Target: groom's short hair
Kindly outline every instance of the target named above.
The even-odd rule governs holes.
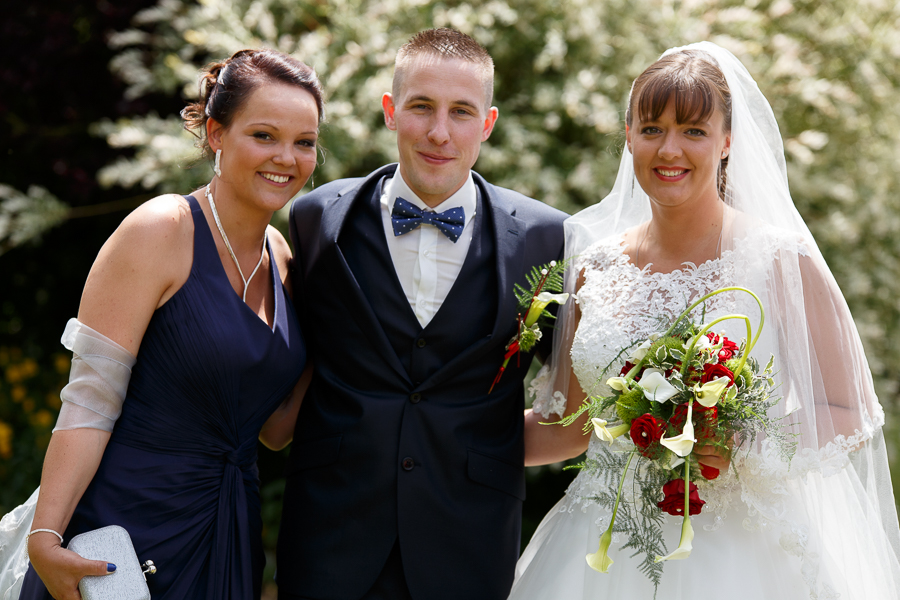
[[[494,62],[487,50],[471,37],[461,32],[448,28],[436,28],[422,31],[416,34],[399,49],[396,57],[392,88],[392,95],[398,100],[405,72],[411,62],[420,57],[432,57],[446,59],[458,59],[475,64],[482,76],[485,98],[485,109],[490,109],[493,93]]]

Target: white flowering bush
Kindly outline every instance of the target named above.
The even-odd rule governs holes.
[[[320,136],[327,158],[315,174],[315,183],[364,173],[397,157],[394,136],[383,125],[379,97],[390,88],[394,53],[416,30],[447,25],[469,33],[489,49],[496,62],[495,104],[502,115],[475,168],[493,182],[523,192],[569,212],[599,200],[611,189],[623,142],[624,105],[631,81],[667,47],[708,39],[732,50],[754,75],[772,105],[784,136],[793,196],[841,284],[863,336],[882,400],[895,415],[900,377],[900,347],[890,341],[900,336],[900,213],[896,197],[900,188],[900,110],[900,11],[892,0],[488,0],[480,2],[408,0],[163,0],[138,14],[131,29],[111,34],[109,42],[118,52],[110,67],[128,85],[126,96],[135,98],[151,92],[196,97],[199,68],[244,47],[268,46],[295,55],[317,69],[327,93],[327,121]],[[102,184],[181,193],[207,182],[212,173],[205,161],[195,165],[197,154],[177,115],[149,115],[95,126],[98,134],[129,153],[99,172]]]

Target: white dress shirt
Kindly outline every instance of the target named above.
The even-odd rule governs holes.
[[[396,176],[384,182],[381,202],[383,223],[388,246],[396,273],[412,309],[423,329],[432,320],[449,293],[464,263],[473,235],[476,200],[476,189],[471,173],[461,188],[438,206],[432,209],[413,193],[397,169]],[[394,235],[391,219],[391,212],[397,197],[402,198],[424,211],[442,212],[455,207],[463,207],[465,221],[463,232],[455,243],[431,224],[424,224],[409,232],[399,236]]]

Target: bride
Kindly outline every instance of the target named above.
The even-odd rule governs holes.
[[[658,317],[675,318],[692,300],[724,286],[744,286],[759,295],[765,308],[766,326],[752,354],[764,365],[774,355],[779,402],[769,413],[796,434],[797,450],[788,463],[764,440],[735,449],[730,459],[710,447],[700,450],[702,464],[723,469],[717,480],[700,484],[700,495],[707,503],[693,520],[693,552],[687,560],[666,561],[658,589],[638,568],[643,557],[620,547],[627,539],[614,536],[609,555],[614,562],[608,573],[592,571],[584,557],[597,551],[600,535],[609,525],[610,511],[595,500],[610,488],[598,463],[629,446],[620,438],[610,446],[591,434],[587,457],[595,467],[581,470],[558,505],[545,517],[519,561],[511,599],[633,598],[700,599],[897,598],[900,587],[900,536],[882,432],[884,414],[875,393],[859,336],[843,297],[789,194],[781,139],[771,108],[742,64],[729,51],[707,42],[669,50],[634,81],[626,115],[626,148],[612,194],[567,221],[566,256],[573,257],[566,284],[579,300],[561,316],[555,348],[565,348],[538,377],[535,409],[526,419],[545,421],[573,412],[587,395],[609,396],[605,382],[621,370],[620,350],[658,330]],[[578,455],[589,442],[578,425],[546,427],[526,441],[526,463],[537,465]],[[739,312],[756,322],[760,312],[753,301],[727,292],[707,300],[705,321]],[[678,543],[682,519],[667,517],[663,529],[668,552]],[[727,320],[721,328],[730,339],[740,340],[744,331]],[[622,502],[640,501],[625,482]]]

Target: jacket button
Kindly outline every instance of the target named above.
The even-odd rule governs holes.
[[[424,348],[426,345],[426,341],[424,338],[420,338],[416,340],[416,344],[418,348]]]
[[[417,392],[413,393],[409,396],[409,398],[410,402],[414,404],[418,403],[422,398],[421,394]]]
[[[415,464],[414,460],[410,457],[407,457],[402,460],[402,468],[407,471],[411,471],[414,468]]]

